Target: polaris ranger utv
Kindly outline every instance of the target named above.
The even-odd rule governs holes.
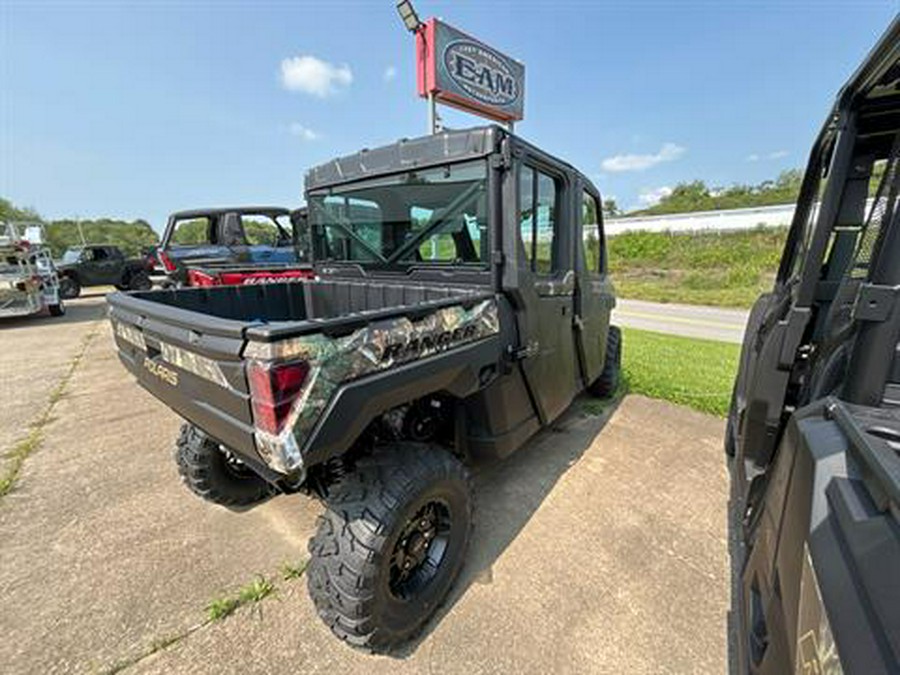
[[[310,278],[314,275],[307,259],[308,236],[305,209],[290,210],[280,207],[244,207],[183,210],[170,215],[156,255],[168,278],[168,286],[203,286],[272,283]]]
[[[498,127],[491,126],[410,140],[341,158],[309,171],[305,186],[317,278],[293,283],[187,288],[110,296],[111,317],[120,358],[141,385],[187,420],[177,444],[177,464],[186,485],[203,498],[226,505],[248,505],[278,492],[308,491],[324,500],[327,509],[311,542],[308,587],[319,613],[335,634],[355,646],[386,652],[415,633],[441,602],[461,568],[473,518],[468,468],[481,461],[505,457],[558,417],[584,388],[604,397],[616,389],[620,357],[620,333],[608,324],[615,297],[607,275],[599,192],[581,172]]]
[[[732,460],[732,554],[733,558],[732,665],[739,674],[838,673],[874,675],[900,673],[900,21],[896,21],[840,93],[813,148],[774,290],[760,298],[750,313],[725,443]]]

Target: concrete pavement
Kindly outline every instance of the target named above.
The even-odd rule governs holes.
[[[714,307],[650,302],[637,300],[618,299],[616,308],[613,313],[613,320],[617,325],[677,335],[736,343],[741,343],[749,312],[744,310]]]
[[[179,483],[170,451],[180,421],[132,382],[114,356],[108,324],[87,322],[98,329],[46,428],[44,442],[27,460],[15,490],[0,500],[0,635],[0,664],[7,673],[104,672],[114,667],[130,672],[184,673],[379,672],[544,673],[720,673],[725,669],[728,574],[725,518],[726,473],[721,450],[722,421],[658,401],[629,396],[617,409],[597,414],[595,402],[578,401],[552,431],[543,432],[516,455],[478,475],[476,529],[464,572],[449,602],[416,643],[396,657],[371,657],[352,650],[335,640],[315,615],[302,579],[281,581],[279,566],[306,560],[305,542],[314,529],[318,504],[300,496],[280,497],[242,514],[211,506],[191,496]],[[277,594],[220,622],[202,626],[208,602],[253,580],[259,574],[276,580]],[[28,332],[8,334],[13,352],[28,346]],[[72,330],[60,350],[76,350],[80,333]]]
[[[71,303],[64,317],[52,317],[48,315],[0,320],[0,374],[0,395],[3,422],[0,426],[0,458],[14,445],[43,411],[51,391],[69,367],[71,361],[78,352],[85,337],[92,329],[95,321],[102,317],[105,305],[103,297],[97,296]]]

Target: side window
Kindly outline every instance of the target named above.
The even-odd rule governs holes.
[[[533,270],[534,249],[534,171],[531,167],[522,167],[520,175],[520,236],[525,252],[526,259],[529,264],[529,268]]]
[[[531,270],[540,275],[551,275],[557,268],[555,238],[558,215],[558,192],[555,179],[531,167],[523,166],[520,175],[520,234],[527,261]]]
[[[536,238],[535,271],[539,274],[548,275],[556,270],[555,250],[554,239],[556,229],[557,211],[557,195],[556,184],[553,178],[542,173],[538,173],[536,220]]]
[[[582,245],[586,271],[593,273],[599,273],[603,271],[602,266],[601,243],[599,217],[600,210],[599,205],[594,196],[585,191],[582,196]]]
[[[176,246],[184,246],[210,244],[209,231],[209,219],[205,217],[196,218],[180,220],[175,223],[174,230],[170,240],[171,245]]]
[[[102,248],[93,249],[93,257],[92,255],[94,261],[100,261],[107,260],[109,257],[107,250]]]

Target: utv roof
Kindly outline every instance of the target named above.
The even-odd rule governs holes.
[[[900,98],[900,16],[897,16],[839,93],[836,108],[843,109],[850,107],[864,106],[870,103],[876,104],[882,100],[889,98],[895,101]]]
[[[249,214],[260,214],[273,216],[282,215],[290,215],[291,209],[278,206],[236,206],[232,207],[198,208],[175,212],[170,215],[170,219],[196,218],[206,216],[216,216],[228,213]]]
[[[436,134],[410,139],[405,138],[391,144],[373,149],[364,149],[356,153],[335,159],[310,169],[305,176],[305,186],[308,191],[386,174],[484,157],[498,150],[503,138],[513,137],[544,155],[549,154],[497,125],[488,125],[461,130],[449,130]],[[553,160],[577,172],[577,168],[553,156]]]

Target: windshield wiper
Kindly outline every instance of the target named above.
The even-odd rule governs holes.
[[[474,183],[450,203],[443,214],[435,221],[426,227],[398,249],[386,260],[388,264],[399,260],[410,251],[416,249],[421,243],[450,219],[460,213],[463,206],[467,204],[483,187],[483,183],[479,181]]]

